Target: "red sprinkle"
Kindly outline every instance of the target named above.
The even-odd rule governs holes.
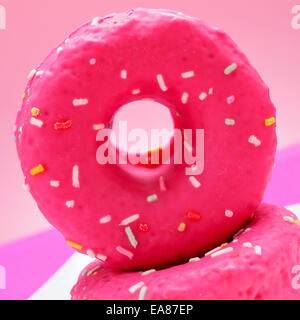
[[[57,130],[65,130],[71,127],[72,125],[72,124],[71,120],[66,120],[68,121],[60,122],[56,122],[54,125],[54,129]]]
[[[187,218],[190,220],[195,221],[199,221],[201,219],[201,215],[198,213],[192,210],[189,210],[187,213]]]
[[[149,231],[149,227],[147,223],[140,223],[138,227],[141,232],[148,232]]]

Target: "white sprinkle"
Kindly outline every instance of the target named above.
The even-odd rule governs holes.
[[[73,167],[72,174],[72,184],[74,188],[80,188],[79,177],[79,167],[78,165],[74,165]]]
[[[58,47],[56,52],[58,53],[56,54],[59,54],[63,51],[63,47],[59,46],[61,47]]]
[[[127,77],[127,70],[121,70],[121,71],[120,75],[122,79],[126,79]]]
[[[43,126],[43,121],[40,120],[34,117],[31,117],[30,122],[31,124],[40,128]]]
[[[121,221],[122,222],[118,225],[122,226],[125,226],[137,220],[138,218],[139,220],[140,215],[138,214],[134,214],[136,215],[133,215]]]
[[[233,248],[231,247],[225,247],[227,248],[218,251],[211,254],[212,259],[213,258],[220,255],[233,251]]]
[[[87,276],[89,276],[101,268],[100,267],[99,265],[95,267],[94,268],[87,272]]]
[[[184,105],[185,104],[187,103],[189,96],[190,95],[186,92],[185,92],[182,94],[181,101]]]
[[[60,181],[55,180],[51,180],[50,182],[50,186],[55,187],[56,188],[60,186]]]
[[[163,192],[167,190],[165,185],[164,178],[165,177],[161,176],[159,177],[159,181],[160,191],[162,191]]]
[[[135,95],[139,94],[141,92],[140,89],[134,89],[133,91],[132,89],[132,94]]]
[[[132,294],[142,287],[144,286],[144,282],[141,281],[134,285],[129,288],[129,292]]]
[[[253,245],[249,242],[244,242],[242,245],[245,247],[251,248],[252,246]]]
[[[100,18],[97,17],[93,18],[93,19],[91,23],[92,26],[96,26],[98,23],[99,19]]]
[[[86,252],[89,257],[94,258],[95,258],[96,255],[95,254],[93,251],[94,250],[88,249],[87,252]]]
[[[257,136],[251,135],[248,140],[248,142],[252,144],[257,147],[261,145],[261,141],[256,137]]]
[[[193,149],[191,145],[186,141],[184,141],[184,146],[187,150],[188,152],[192,153]]]
[[[160,89],[163,91],[167,91],[168,89],[164,81],[164,79],[162,75],[160,74],[157,75],[157,79]]]
[[[254,250],[255,254],[260,255],[262,254],[261,246],[257,245],[254,247]]]
[[[70,41],[70,39],[68,37],[65,41],[65,43],[69,43]]]
[[[201,184],[194,176],[190,176],[192,177],[189,177],[189,179],[191,183],[195,188],[199,188],[201,185]]]
[[[135,248],[136,248],[138,243],[133,233],[131,228],[129,226],[125,228],[125,231],[128,237],[130,244]]]
[[[80,106],[87,105],[88,103],[88,99],[84,98],[79,98],[81,99],[74,99],[73,102],[73,106]]]
[[[284,216],[283,219],[288,222],[293,223],[294,223],[294,219],[292,217],[288,216]]]
[[[227,75],[231,74],[231,73],[237,69],[237,65],[236,63],[232,63],[232,64],[225,68],[224,73]]]
[[[209,95],[212,95],[213,93],[214,88],[213,90],[213,88],[209,88],[209,92],[208,90]]]
[[[207,93],[203,92],[199,95],[199,99],[202,101],[206,99],[207,95]]]
[[[147,289],[147,287],[145,286],[143,286],[140,291],[138,300],[145,300],[145,296]]]
[[[229,105],[233,103],[235,100],[235,96],[233,95],[228,97],[227,96],[226,102],[227,100],[227,104],[229,104]]]
[[[44,73],[44,71],[40,70],[36,72],[36,76],[42,76]]]
[[[105,127],[105,125],[103,124],[94,124],[93,127],[93,129],[97,131],[100,130],[104,129]]]
[[[66,206],[69,208],[74,208],[75,201],[73,200],[69,200],[71,201],[66,201]]]
[[[133,255],[133,253],[128,250],[127,250],[120,246],[117,246],[116,249],[119,253],[126,256],[130,259],[132,259]]]
[[[225,216],[231,218],[233,216],[233,212],[230,210],[226,210],[225,212]]]
[[[205,252],[205,256],[207,256],[220,249],[222,247],[218,246],[220,247],[217,247],[213,249],[206,253]]]
[[[147,197],[147,202],[153,202],[157,200],[158,198],[159,197],[155,194],[151,195]]]
[[[29,80],[30,80],[34,77],[36,73],[36,69],[34,69],[31,71],[30,72],[27,77],[28,79]]]
[[[98,253],[96,257],[100,260],[102,261],[106,261],[107,260],[107,256],[103,255],[99,253]]]
[[[226,120],[225,118],[225,124],[229,126],[234,126],[235,125],[235,121],[236,120],[227,118]]]
[[[238,242],[238,239],[233,239],[232,242],[234,243]]]
[[[247,232],[251,230],[251,228],[247,228],[243,231],[246,232]]]
[[[189,72],[185,72],[181,74],[182,78],[185,78],[183,79],[194,77],[195,73],[194,75],[194,71],[187,71]]]
[[[191,258],[190,257],[189,262],[195,262],[200,260],[200,258],[198,257],[193,257],[195,258]]]
[[[142,272],[142,274],[140,275],[144,276],[148,275],[156,271],[155,269],[152,269]]]
[[[99,220],[100,224],[104,224],[110,222],[111,221],[111,217],[112,216],[108,215],[103,217]]]
[[[89,61],[89,62],[91,65],[95,65],[96,63],[96,59],[95,58],[91,58]]]

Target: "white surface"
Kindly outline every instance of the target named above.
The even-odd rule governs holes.
[[[70,292],[75,283],[77,282],[78,276],[84,267],[88,265],[93,259],[85,255],[75,253],[46,283],[29,299],[31,300],[70,300]],[[288,206],[287,208],[298,216],[300,221],[300,204],[296,205]]]

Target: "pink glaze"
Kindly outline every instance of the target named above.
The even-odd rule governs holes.
[[[135,9],[127,12],[96,19],[81,26],[63,42],[32,72],[25,92],[23,105],[17,117],[16,126],[16,143],[26,182],[42,213],[65,237],[79,251],[102,259],[107,265],[120,269],[145,269],[179,263],[196,254],[202,254],[225,240],[245,223],[261,201],[273,167],[276,144],[275,124],[266,127],[265,120],[275,116],[275,109],[269,98],[269,90],[243,54],[226,34],[208,26],[198,19],[167,10]],[[205,130],[205,154],[204,173],[195,177],[202,186],[196,188],[185,173],[186,164],[160,166],[141,178],[132,171],[126,171],[116,165],[99,165],[96,161],[97,148],[95,124],[103,124],[108,127],[116,111],[125,103],[141,98],[150,98],[162,102],[173,110],[176,126],[182,128]],[[130,227],[137,243],[134,248],[125,231],[125,227]],[[137,219],[126,226],[120,224],[124,219],[137,215]],[[162,75],[166,88],[158,84],[158,75]],[[229,66],[238,66],[230,74],[226,74]],[[186,91],[188,98],[183,104],[182,96]],[[186,77],[186,72],[193,71],[193,77]],[[146,201],[151,195],[155,201]]]
[[[250,221],[245,227],[242,232],[235,237],[233,241],[197,261],[193,261],[177,266],[157,271],[144,275],[140,272],[128,272],[124,273],[100,266],[98,262],[94,262],[87,266],[79,277],[78,283],[72,289],[72,299],[126,299],[130,300],[142,298],[141,293],[141,287],[147,287],[144,299],[235,299],[300,299],[299,276],[299,268],[293,274],[293,269],[300,264],[300,229],[298,220],[294,214],[283,208],[263,203],[256,211]],[[136,284],[140,284],[135,292],[131,292]],[[223,254],[215,255],[223,251]]]

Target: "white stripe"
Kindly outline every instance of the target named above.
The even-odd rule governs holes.
[[[189,72],[185,72],[181,74],[182,78],[185,78],[183,79],[194,77],[194,71],[187,71]]]
[[[144,285],[144,282],[141,281],[134,285],[129,288],[129,292],[133,294],[135,292],[139,289]]]
[[[124,226],[129,224],[135,221],[140,218],[139,214],[134,214],[136,215],[133,215],[121,221],[122,222],[118,225],[123,226]]]
[[[138,243],[133,233],[131,228],[129,227],[127,227],[126,226],[125,231],[128,237],[129,241],[134,248],[136,248]]]
[[[164,79],[162,75],[160,74],[157,75],[157,80],[160,87],[162,91],[167,91],[168,89],[164,81]]]
[[[79,169],[78,165],[74,165],[76,166],[73,166],[72,179],[72,183],[74,188],[80,188],[79,177]]]
[[[212,259],[213,258],[220,255],[233,251],[233,248],[231,247],[227,247],[227,248],[220,250],[211,254]]]
[[[31,117],[30,122],[31,124],[40,128],[43,126],[43,121],[40,120],[33,117]]]

